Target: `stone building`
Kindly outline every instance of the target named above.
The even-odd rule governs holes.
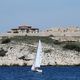
[[[46,30],[46,32],[76,32],[80,31],[80,28],[76,27],[70,27],[66,28],[51,28]]]
[[[67,29],[66,27],[66,32],[76,32],[80,31],[80,28],[78,27],[68,27]]]
[[[32,26],[31,26],[21,25],[23,26],[18,26],[18,28],[10,29],[12,30],[7,32],[9,33],[38,33],[39,31],[39,29],[37,28],[32,28]]]

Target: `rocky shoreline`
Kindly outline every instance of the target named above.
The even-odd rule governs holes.
[[[0,44],[0,48],[1,48],[5,51],[6,51],[5,55],[4,56],[0,56],[0,66],[31,66],[33,63],[35,57],[37,46],[38,43],[32,44],[34,45],[22,43],[20,44],[14,44],[10,43],[8,44]],[[49,66],[47,65],[56,66],[73,66],[80,65],[80,52],[69,50],[64,50],[61,48],[57,46],[53,46],[53,47],[47,44],[42,43],[43,47],[43,55],[42,62],[42,66]]]

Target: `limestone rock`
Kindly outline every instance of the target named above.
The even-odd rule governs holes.
[[[26,65],[32,65],[34,61],[36,53],[37,45],[19,44],[13,45],[15,44],[11,44],[7,45],[3,45],[0,47],[3,47],[6,51],[7,49],[6,55],[3,56],[5,57],[0,57],[0,65],[9,65],[7,66],[14,65],[21,65],[19,66]],[[80,64],[80,53],[75,51],[66,50],[62,50],[61,48],[56,47],[52,47],[48,45],[44,44],[43,45],[43,54],[42,61],[42,65],[76,65]],[[44,50],[52,50],[49,52],[49,51],[46,53],[45,54]]]

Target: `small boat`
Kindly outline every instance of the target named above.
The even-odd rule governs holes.
[[[42,47],[40,39],[39,42],[36,55],[34,61],[34,62],[31,68],[32,71],[42,72],[42,70],[40,69],[42,57]]]

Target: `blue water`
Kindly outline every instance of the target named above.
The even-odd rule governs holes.
[[[43,71],[42,73],[34,72],[33,72],[29,69],[32,67],[0,67],[0,80],[80,80],[80,66],[63,67],[57,66],[58,67],[54,66],[55,67],[51,66],[46,66],[48,67],[42,67]]]

